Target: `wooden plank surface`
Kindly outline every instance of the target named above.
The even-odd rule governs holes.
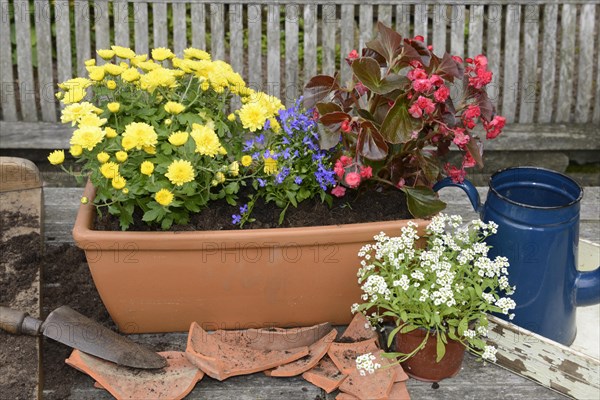
[[[209,7],[210,18],[211,48],[211,54],[213,59],[223,60],[225,55],[224,23],[224,4],[211,4]]]
[[[352,76],[352,71],[345,59],[350,52],[354,49],[355,37],[355,29],[354,10],[355,6],[345,4],[341,6],[341,20],[340,33],[341,37],[340,44],[340,66],[341,82],[344,84],[350,80]]]
[[[524,53],[520,89],[519,123],[532,123],[534,120],[534,112],[539,82],[537,78],[537,64],[539,43],[538,38],[538,33],[540,29],[539,12],[539,6],[535,5],[523,7],[524,35]]]
[[[468,47],[467,56],[474,57],[482,53],[483,44],[484,10],[484,5],[471,5],[469,9],[469,24]]]
[[[452,6],[452,12],[451,35],[450,46],[452,55],[456,55],[462,58],[466,57],[465,56],[465,49],[464,45],[465,39],[465,34],[466,10],[465,6]]]
[[[12,45],[10,40],[0,40],[0,78],[3,83],[3,94],[0,98],[0,104],[2,107],[2,118],[7,121],[17,121],[16,101],[15,80],[13,75],[12,60]],[[0,19],[0,36],[4,38],[10,37],[11,27],[11,20],[6,11],[6,16]]]
[[[57,119],[56,111],[55,84],[53,74],[52,47],[52,40],[50,14],[50,6],[47,1],[39,0],[34,3],[36,15],[35,21],[37,45],[37,72],[40,107],[42,115],[42,120],[48,122],[55,122]],[[89,23],[88,25],[88,43],[89,45]],[[88,45],[87,58],[90,57]]]
[[[497,107],[497,113],[501,113],[499,100],[500,94],[500,80],[501,72],[500,68],[501,50],[500,44],[501,44],[502,7],[498,5],[490,5],[487,9],[486,17],[487,25],[487,33],[486,55],[488,59],[488,69],[492,71],[492,80],[487,89],[488,95],[493,104]]]
[[[96,50],[104,49],[108,49],[110,47],[109,28],[109,2],[97,2],[94,9],[96,14],[94,15],[95,21],[94,25],[96,46]],[[97,65],[103,65],[105,62],[100,56],[96,54]]]
[[[592,120],[594,124],[600,124],[600,39],[597,42],[597,68],[596,66],[597,73],[596,80],[595,99],[594,112]]]
[[[573,79],[575,63],[574,53],[575,51],[576,29],[576,18],[577,10],[576,6],[566,4],[562,6],[561,15],[561,34],[560,57],[560,67],[558,79],[559,84],[558,93],[558,100],[555,122],[569,122],[571,119],[571,107],[573,103]]]
[[[304,35],[303,39],[304,47],[303,51],[304,57],[304,67],[303,74],[304,82],[307,82],[312,76],[316,75],[317,71],[317,6],[313,4],[311,5],[304,5]]]
[[[412,35],[413,37],[419,35],[423,37],[427,44],[429,40],[428,37],[428,30],[429,16],[428,12],[429,6],[423,3],[419,3],[415,5],[414,18],[414,31]]]
[[[229,27],[230,37],[229,41],[230,49],[230,63],[234,70],[239,73],[242,77],[246,77],[244,65],[243,52],[243,6],[240,4],[231,4],[229,7],[229,12],[228,16],[229,20]]]
[[[279,5],[269,5],[267,11],[267,80],[268,84],[267,88],[267,92],[272,95],[279,97],[281,96],[281,73],[280,38],[280,9]]]
[[[594,34],[596,4],[583,4],[580,11],[579,32],[579,56],[577,62],[578,67],[577,78],[577,90],[575,110],[575,122],[582,123],[588,122],[590,116],[592,103],[592,89],[594,61],[594,42],[599,40],[598,33]],[[597,53],[596,58],[600,57]],[[596,81],[596,85],[600,84]]]
[[[30,15],[34,10],[30,8],[28,0],[15,0],[14,4],[15,8],[16,52],[17,50],[17,68],[19,87],[19,93],[21,116],[22,120],[27,121],[37,121],[38,118],[35,97],[35,89],[33,75],[31,35],[31,20]]]
[[[76,68],[77,76],[87,76],[87,71],[84,62],[91,58],[90,49],[90,28],[89,24],[90,18],[90,11],[88,1],[78,1],[74,3],[75,23],[76,58],[77,62]]]
[[[249,86],[255,89],[262,89],[263,82],[262,79],[262,48],[261,44],[262,36],[262,10],[260,5],[255,4],[251,4],[247,6],[248,29],[248,54],[252,56],[248,58],[248,64],[249,68],[248,75],[248,80]]]
[[[450,12],[446,5],[442,5],[438,4],[433,6],[432,39],[431,43],[433,47],[433,51],[437,56],[442,57],[446,51],[446,47],[447,29],[448,31],[447,23],[449,19],[447,12]]]
[[[373,6],[365,4],[361,4],[359,8],[359,49],[363,48],[367,42],[373,39]]]
[[[504,5],[517,4],[522,5],[539,4],[537,5],[550,4],[580,4],[591,0],[497,0],[493,4]],[[395,3],[402,4],[414,4],[416,0],[336,0],[337,5],[343,3],[359,5],[358,4],[374,5]],[[215,4],[229,4],[233,0],[144,0],[149,3],[163,3],[167,1],[170,3],[192,3]],[[427,4],[472,5],[476,5],[481,4],[481,0],[421,0],[420,3]],[[250,4],[279,4],[281,5],[291,3],[287,0],[252,0]],[[323,4],[323,0],[302,0],[299,4]]]
[[[505,33],[504,58],[504,74],[503,72],[504,81],[502,93],[502,114],[506,119],[507,123],[515,122],[518,102],[519,64],[520,38],[521,5],[508,5],[506,11]]]
[[[114,33],[114,41],[116,45],[126,47],[130,47],[129,26],[129,17],[128,2],[125,0],[113,0],[113,11]]]
[[[392,25],[392,6],[390,5],[379,5],[377,9],[377,21],[378,21],[389,27]]]
[[[175,54],[179,57],[183,57],[183,51],[187,46],[187,40],[186,36],[187,32],[186,9],[186,4],[173,4],[173,50]]]
[[[553,116],[553,110],[555,86],[556,55],[557,31],[557,21],[558,5],[548,5],[544,7],[543,18],[543,40],[542,44],[543,50],[541,64],[541,89],[539,101],[539,109],[537,122],[542,123],[551,123]]]
[[[412,6],[409,4],[401,4],[397,3],[396,6],[396,16],[395,20],[396,26],[395,25],[396,30],[404,37],[410,37],[411,34],[410,29],[410,22],[411,11]]]
[[[155,3],[152,5],[153,27],[153,43],[152,48],[164,47],[168,47],[168,43],[167,20],[167,4],[163,2],[164,3]]]
[[[301,10],[300,6],[293,4],[285,6],[285,75],[284,100],[287,107],[292,106],[302,91],[303,84],[299,81],[299,23],[301,16]]]
[[[191,6],[191,16],[192,38],[192,47],[204,50],[206,49],[206,33],[205,12],[205,8],[204,4],[192,3]]]
[[[148,54],[149,50],[149,28],[148,30],[149,22],[148,7],[147,3],[133,3],[134,11],[134,39],[135,47],[134,49],[137,54]]]
[[[322,69],[321,73],[327,75],[334,75],[337,68],[335,64],[336,54],[336,28],[337,26],[336,5],[326,4],[322,6],[322,39],[321,43],[322,49]]]

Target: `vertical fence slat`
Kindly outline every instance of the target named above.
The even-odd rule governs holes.
[[[229,10],[229,25],[230,37],[229,41],[230,45],[230,63],[233,69],[241,75],[245,76],[244,70],[243,47],[243,8],[242,4],[231,4]],[[192,25],[194,25],[194,21],[192,19]]]
[[[575,120],[579,123],[584,123],[588,122],[592,100],[593,65],[594,63],[594,40],[595,4],[584,4],[581,9],[579,39],[578,81],[577,88],[577,94],[575,112]],[[596,36],[595,40],[599,40]]]
[[[519,55],[520,27],[521,7],[518,5],[507,5],[505,30],[504,63],[504,77],[503,92],[502,115],[505,116],[507,123],[511,123],[515,121],[516,113],[516,107],[518,99]]]
[[[337,22],[336,11],[336,4],[326,4],[322,6],[322,50],[323,54],[322,73],[326,75],[332,75],[335,73],[336,43],[336,26]]]
[[[520,92],[519,123],[532,123],[534,118],[534,112],[536,100],[536,94],[538,89],[537,68],[538,50],[539,44],[538,40],[539,24],[539,5],[526,5],[524,9],[524,63],[521,79]]]
[[[55,18],[56,30],[57,72],[58,82],[60,83],[72,78],[72,73],[70,29],[69,6],[69,0],[55,0]]]
[[[468,48],[468,55],[473,57],[482,53],[483,33],[484,5],[470,5],[469,25]]]
[[[37,112],[35,98],[35,91],[33,75],[31,38],[30,33],[31,28],[29,4],[27,0],[15,0],[14,4],[15,14],[16,41],[17,49],[17,70],[18,74],[21,114],[23,121],[37,121]]]
[[[411,5],[409,4],[396,4],[396,30],[404,37],[410,37],[410,27]]]
[[[94,7],[95,16],[94,14],[95,23],[94,28],[95,32],[96,48],[97,50],[109,48],[110,44],[109,31],[109,6],[108,2],[95,2]],[[100,65],[104,64],[105,62],[100,56],[96,55],[97,64]],[[60,66],[60,57],[59,59],[59,68]],[[58,36],[58,28],[57,30],[57,38]]]
[[[1,82],[0,93],[0,103],[2,106],[2,116],[5,121],[17,121],[15,94],[15,90],[12,61],[11,40],[0,40],[0,78]],[[10,37],[10,22],[8,9],[9,3],[1,3],[0,34],[4,39]]]
[[[187,41],[186,34],[187,30],[186,11],[186,3],[173,3],[173,33],[174,51],[176,55],[180,57],[183,55],[183,51],[187,46]]]
[[[268,6],[267,23],[267,58],[268,80],[268,85],[267,90],[269,94],[279,97],[281,96],[281,69],[280,64],[281,60],[280,51],[280,9],[278,4]]]
[[[542,55],[541,66],[542,70],[541,81],[541,90],[539,102],[539,109],[537,122],[542,123],[550,123],[552,118],[555,82],[556,52],[557,30],[557,19],[558,5],[544,5],[543,26],[544,24],[543,35]]]
[[[365,48],[365,43],[373,39],[373,5],[363,5],[361,4],[359,9],[360,13],[359,27],[360,27],[359,49]]]
[[[86,76],[87,71],[86,71],[84,62],[90,58],[90,29],[89,24],[90,18],[89,5],[87,1],[77,1],[74,3],[76,48],[77,72],[78,76]]]
[[[308,4],[304,6],[304,73],[303,75],[305,83],[313,76],[316,75],[317,67],[317,57],[316,53],[317,41],[317,8],[316,4]]]
[[[433,27],[432,40],[433,50],[435,54],[441,57],[446,50],[447,20],[447,10],[446,5],[439,5],[437,4],[433,6]]]
[[[493,104],[497,107],[499,106],[500,85],[499,81],[500,69],[500,60],[501,48],[500,50],[501,36],[502,6],[498,5],[490,5],[488,7],[486,19],[487,19],[487,36],[486,53],[488,60],[488,69],[493,71],[492,80],[487,89],[488,95]]]
[[[129,47],[129,21],[128,2],[125,0],[113,0],[113,12],[114,24],[115,44],[119,46]]]
[[[37,43],[37,60],[38,66],[37,71],[39,86],[39,95],[43,121],[52,122],[56,122],[56,99],[54,96],[55,89],[53,75],[51,32],[50,23],[50,6],[49,2],[41,0],[35,0],[36,17],[35,19]],[[88,45],[88,59],[89,57],[89,43]],[[88,32],[88,42],[89,40],[89,30]]]
[[[153,3],[152,7],[153,21],[153,48],[164,47],[168,47],[167,16],[167,3]]]
[[[354,18],[354,5],[347,5],[345,4],[341,6],[341,35],[340,66],[341,80],[344,84],[349,81],[352,75],[350,66],[348,64],[345,60],[347,56],[354,48],[355,23]]]
[[[206,48],[205,43],[206,30],[205,17],[205,11],[204,4],[198,3],[191,3],[191,16],[192,38],[192,47],[204,50]]]
[[[452,55],[457,55],[464,58],[464,44],[465,38],[464,34],[465,22],[465,13],[466,11],[465,6],[453,5],[452,8],[451,33],[451,51]]]
[[[209,7],[211,19],[210,31],[211,35],[211,52],[213,59],[223,59],[225,55],[224,28],[224,4],[217,4],[211,3]]]
[[[598,40],[597,47],[597,71],[596,82],[595,99],[594,112],[592,120],[593,124],[600,124],[600,40]]]
[[[392,16],[392,6],[390,5],[379,5],[378,7],[377,16],[377,20],[385,25],[389,27],[391,26]]]
[[[256,89],[261,89],[263,81],[262,78],[262,50],[261,46],[262,24],[262,7],[258,4],[249,4],[247,9],[248,21],[248,48],[249,84]]]
[[[138,54],[147,54],[149,49],[148,14],[148,7],[147,3],[133,3],[134,11],[134,25],[135,47],[135,52]]]
[[[415,4],[414,25],[414,33],[410,36],[415,36],[419,35],[424,37],[425,43],[428,43],[428,21],[429,17],[428,12],[428,4]]]
[[[571,115],[571,109],[573,94],[574,56],[576,33],[576,14],[577,10],[575,5],[564,4],[562,7],[561,20],[561,43],[559,60],[561,60],[558,80],[559,82],[558,100],[556,116],[556,122],[569,122]]]
[[[300,9],[297,4],[290,4],[285,7],[285,81],[286,85],[284,91],[285,102],[288,107],[292,105],[302,89],[299,81],[298,60],[298,41],[299,27]]]

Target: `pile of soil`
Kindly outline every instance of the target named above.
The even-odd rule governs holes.
[[[244,225],[244,229],[262,229],[282,227],[298,227],[360,223],[376,221],[386,221],[413,218],[408,211],[405,194],[399,190],[366,190],[362,191],[349,191],[347,195],[341,198],[334,197],[332,207],[318,201],[304,201],[298,204],[297,208],[291,206],[287,209],[284,222],[280,226],[278,222],[281,211],[273,202],[266,203],[261,200],[257,201],[251,215],[256,221]],[[189,225],[174,225],[170,230],[180,231],[229,230],[240,229],[232,223],[232,214],[239,214],[239,207],[229,205],[224,199],[210,203],[210,207],[197,214],[192,215]],[[104,212],[102,217],[98,217],[95,224],[95,230],[120,230],[118,218]],[[134,214],[134,222],[128,229],[134,231],[155,231],[160,230],[160,226],[148,226],[142,219],[142,213],[138,209]],[[241,194],[240,199],[245,198]]]

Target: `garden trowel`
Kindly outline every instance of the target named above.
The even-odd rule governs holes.
[[[34,336],[43,335],[78,350],[124,366],[145,369],[156,369],[165,367],[167,363],[165,359],[157,353],[130,340],[108,329],[75,311],[67,306],[62,306],[50,313],[44,322],[31,317],[26,313],[6,307],[0,306],[0,329],[15,334],[25,334]]]

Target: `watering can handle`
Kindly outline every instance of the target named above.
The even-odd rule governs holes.
[[[575,283],[575,302],[576,306],[588,306],[600,303],[600,267],[599,267],[592,271],[578,271]]]
[[[475,211],[479,214],[481,214],[482,206],[480,201],[480,197],[478,192],[474,185],[469,181],[465,180],[461,183],[454,182],[451,178],[447,177],[437,183],[433,186],[433,190],[436,192],[445,187],[458,187],[465,191]]]

